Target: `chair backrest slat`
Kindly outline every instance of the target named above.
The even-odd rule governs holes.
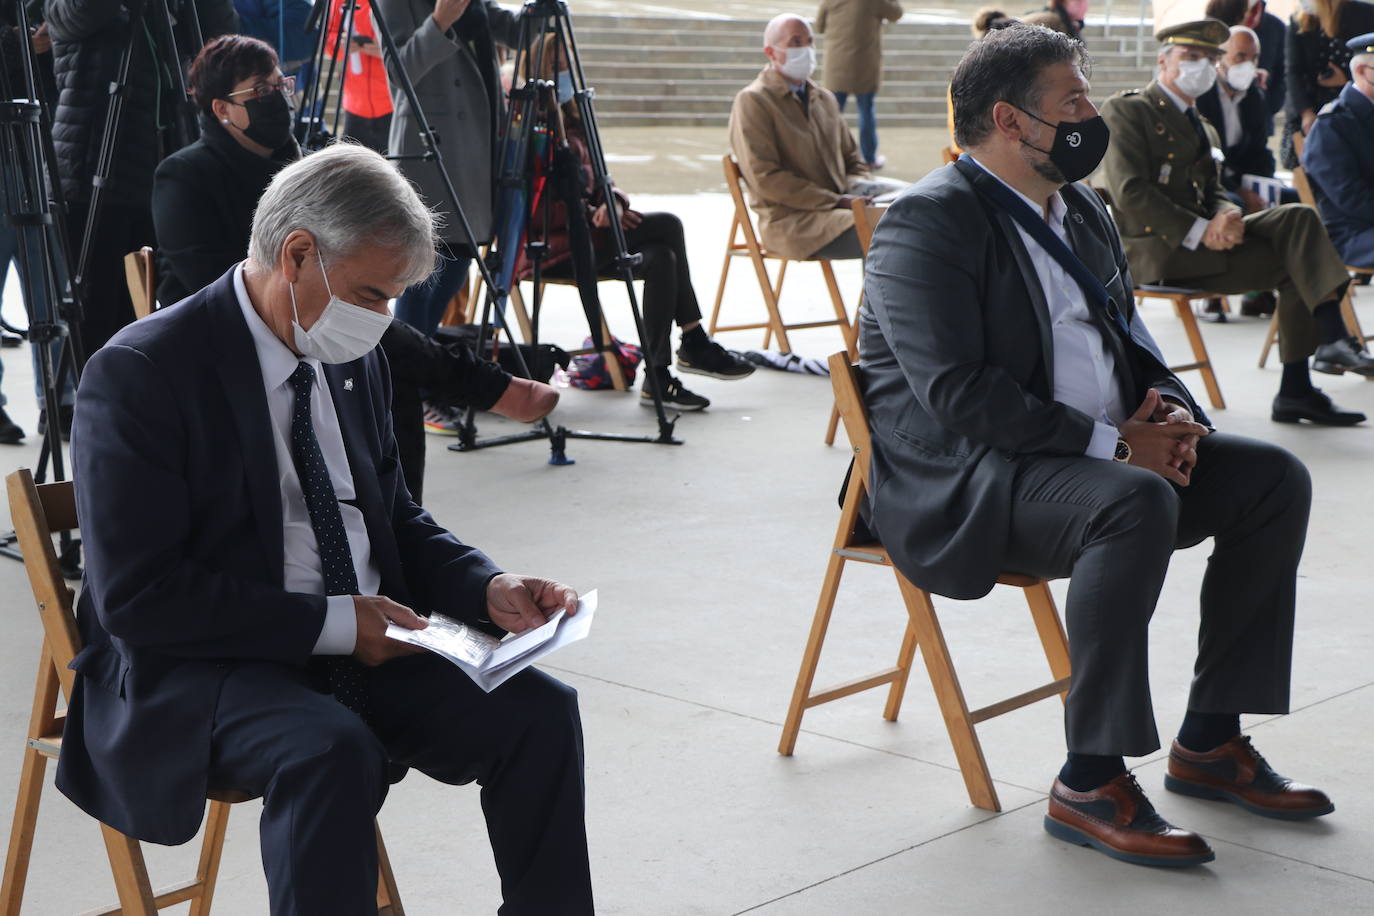
[[[722,160],[725,179],[735,207],[735,220],[745,234],[749,247],[761,250],[753,224],[752,214],[747,204],[744,194],[745,181],[738,164],[732,154],[725,154]]]
[[[828,363],[836,404],[854,453],[856,468],[865,487],[868,486],[869,463],[871,459],[871,438],[866,408],[860,392],[858,367],[851,363],[849,354],[844,350],[829,356]]]
[[[877,205],[868,203],[862,199],[856,199],[852,204],[856,233],[863,255],[867,256],[873,232],[886,209],[886,205]]]

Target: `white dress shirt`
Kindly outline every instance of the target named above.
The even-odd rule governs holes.
[[[311,388],[311,421],[335,492],[349,545],[361,595],[378,594],[381,574],[373,559],[362,511],[348,502],[357,496],[333,400],[319,360],[298,357],[267,326],[253,306],[244,283],[242,263],[235,269],[233,280],[235,293],[254,343],[268,405],[277,470],[283,526],[284,586],[287,591],[312,594],[325,593],[318,546],[290,449],[291,421],[296,395],[288,380],[301,361],[313,367],[317,379]],[[325,622],[312,652],[317,655],[351,655],[356,642],[356,617],[352,597],[328,596]]]
[[[1189,250],[1196,250],[1202,239],[1210,220],[1199,216],[1181,242],[1182,246]],[[1196,111],[1195,106],[1189,104],[1180,96],[1168,88],[1164,83],[1160,81],[1159,85],[1162,90],[1179,109],[1186,114],[1191,107]],[[1219,93],[1223,92],[1219,88]]]
[[[1091,313],[1085,295],[1079,284],[1029,232],[1013,221],[1035,269],[1050,313],[1054,364],[1053,399],[1079,410],[1094,420],[1094,431],[1085,452],[1087,456],[1102,459],[1113,459],[1119,434],[1118,427],[1131,414],[1122,400],[1115,374],[1115,359]],[[1064,223],[1067,212],[1062,196],[1056,192],[1050,199],[1047,223],[1055,234],[1072,250]],[[974,160],[977,164],[1019,197],[1036,213],[1043,213],[1042,207]]]
[[[1223,146],[1228,149],[1240,143],[1243,137],[1243,132],[1239,109],[1241,104],[1248,94],[1248,90],[1235,92],[1232,96],[1228,87],[1222,84],[1225,78],[1219,77],[1217,92],[1223,121]]]

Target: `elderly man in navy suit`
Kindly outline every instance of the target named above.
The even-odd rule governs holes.
[[[248,260],[176,306],[126,328],[90,358],[79,389],[72,443],[78,513],[88,558],[77,618],[84,640],[58,768],[58,787],[91,815],[133,837],[172,845],[196,834],[209,787],[263,796],[262,848],[273,914],[375,914],[376,850],[372,823],[396,772],[410,766],[446,783],[478,782],[508,914],[591,913],[592,901],[584,823],[582,738],[574,690],[530,668],[487,695],[449,662],[385,637],[388,621],[415,630],[436,610],[497,635],[526,630],[560,609],[575,610],[576,593],[550,580],[504,573],[477,549],[463,544],[411,500],[400,470],[390,420],[390,375],[376,343],[390,320],[387,301],[431,271],[435,245],[432,216],[392,165],[363,147],[340,144],[279,171],[255,212]]]

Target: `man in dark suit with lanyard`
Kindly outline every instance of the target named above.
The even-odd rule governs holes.
[[[88,563],[77,615],[83,641],[58,769],[58,787],[84,810],[131,837],[167,844],[187,842],[199,828],[208,787],[263,796],[263,854],[273,914],[375,914],[376,852],[372,822],[398,769],[411,766],[445,783],[478,782],[504,897],[503,914],[592,913],[584,820],[582,739],[573,689],[529,668],[488,694],[447,661],[385,637],[388,621],[416,630],[436,610],[495,635],[536,627],[557,609],[575,610],[576,593],[550,580],[505,574],[481,552],[460,542],[411,501],[401,473],[390,422],[390,374],[376,343],[389,323],[388,300],[433,267],[433,216],[393,166],[363,146],[338,145],[291,164],[276,175],[255,211],[248,259],[187,300],[124,329],[90,359],[79,388],[72,445],[78,511]]]
[[[867,260],[860,324],[864,390],[873,432],[871,527],[898,567],[919,586],[962,600],[987,593],[1001,570],[1070,579],[1066,615],[1073,674],[1065,710],[1068,758],[1052,788],[1045,826],[1053,835],[1138,864],[1187,866],[1214,858],[1202,837],[1164,822],[1127,770],[1123,759],[1159,749],[1148,681],[1148,626],[1173,550],[1212,537],[1216,541],[1202,589],[1200,644],[1187,714],[1170,753],[1166,786],[1184,794],[1231,801],[1264,816],[1305,819],[1333,810],[1325,794],[1277,777],[1239,731],[1240,712],[1282,714],[1288,709],[1295,579],[1308,519],[1311,481],[1297,458],[1270,444],[1214,432],[1189,392],[1167,368],[1132,304],[1132,281],[1119,237],[1096,194],[1075,182],[1093,171],[1107,147],[1107,129],[1089,100],[1083,45],[1047,29],[1025,26],[995,32],[970,47],[951,82],[956,140],[968,155],[922,180],[896,201],[878,224]]]

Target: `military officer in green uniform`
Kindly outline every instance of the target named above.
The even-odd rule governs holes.
[[[1220,20],[1206,19],[1160,29],[1159,77],[1143,90],[1122,92],[1103,104],[1101,112],[1112,132],[1101,175],[1111,195],[1134,281],[1205,289],[1221,295],[1276,288],[1283,376],[1271,413],[1274,421],[1350,425],[1364,421],[1364,414],[1340,409],[1310,381],[1307,358],[1316,354],[1312,369],[1337,374],[1349,371],[1374,377],[1374,359],[1346,332],[1338,304],[1350,279],[1316,211],[1299,204],[1283,205],[1246,216],[1224,196],[1212,150],[1217,141],[1215,130],[1200,117],[1194,103],[1216,80],[1215,62],[1230,32]]]

